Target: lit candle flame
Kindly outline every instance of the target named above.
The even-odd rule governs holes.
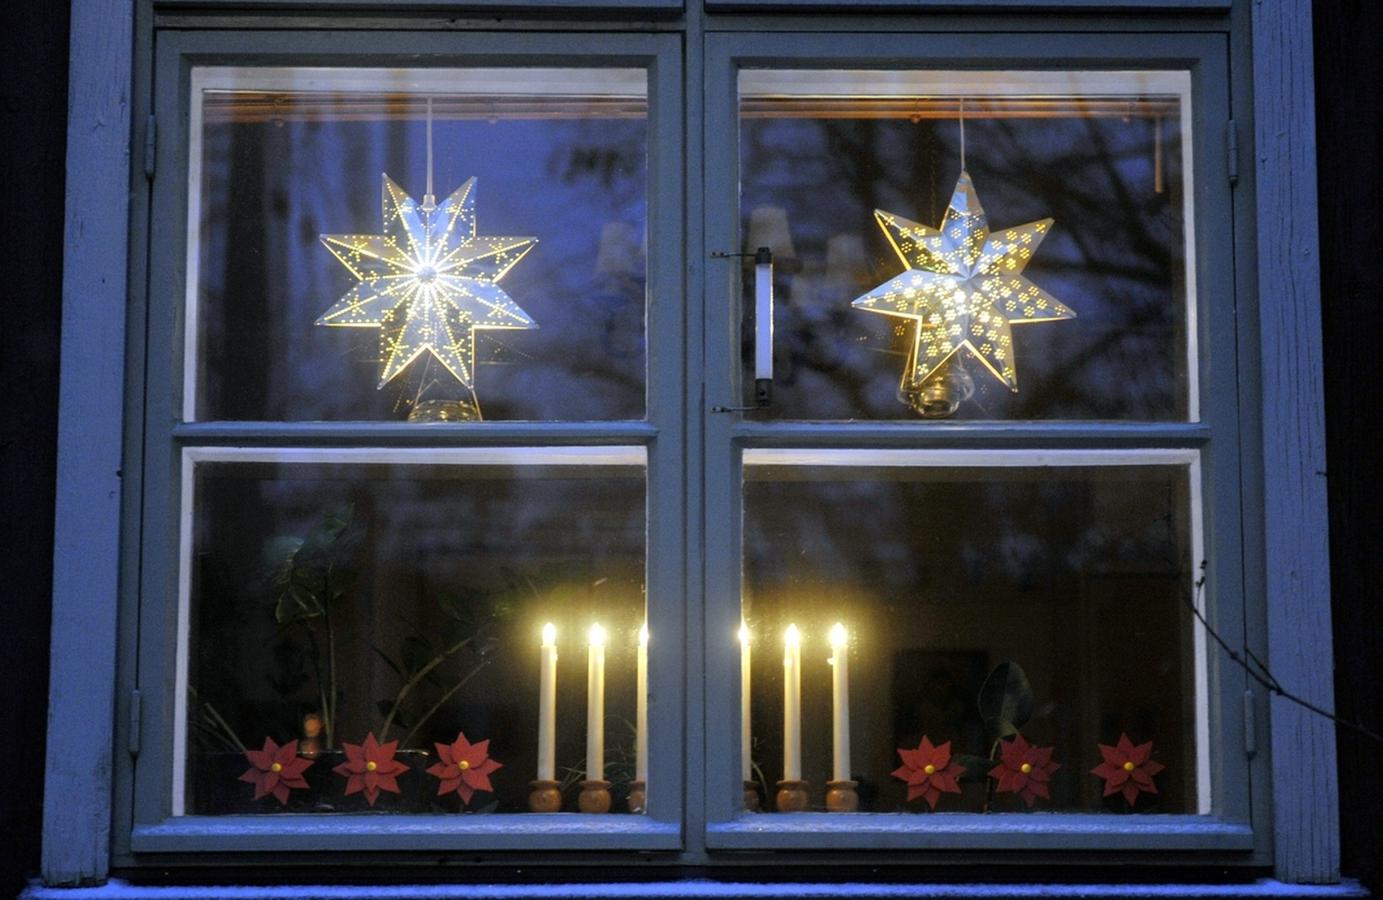
[[[556,628],[553,623],[549,622],[543,625],[541,637],[543,647],[551,647],[555,645]]]
[[[800,646],[801,639],[799,630],[795,624],[790,624],[785,633],[785,642],[788,647],[795,647]]]
[[[739,640],[742,646],[748,646],[750,639],[750,634],[747,623],[742,622],[739,628],[738,634]]]
[[[649,639],[649,632],[646,622],[641,627],[638,636],[639,647],[646,647]]]
[[[589,642],[592,647],[605,647],[607,635],[605,629],[598,623],[594,623],[589,630]]]
[[[848,642],[848,633],[843,623],[837,622],[832,628],[830,632],[830,641],[833,648],[839,648],[845,646]]]

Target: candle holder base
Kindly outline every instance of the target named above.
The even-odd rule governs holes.
[[[561,785],[559,781],[540,781],[528,781],[528,808],[537,813],[555,813],[561,809]]]
[[[750,780],[743,781],[744,791],[743,796],[744,810],[752,812],[757,812],[761,811],[761,802],[757,782]]]
[[[560,789],[560,783],[554,780],[534,780],[530,784],[529,807],[531,811],[546,813],[556,812],[560,810],[562,801]]]
[[[859,808],[859,799],[856,790],[858,782],[851,780],[827,782],[826,805],[828,812],[857,812]]]
[[[806,810],[808,803],[807,782],[800,780],[780,780],[777,784],[776,807],[779,812],[800,812]]]
[[[580,782],[581,791],[578,798],[578,807],[581,813],[608,813],[611,807],[611,797],[610,792],[611,782],[602,780],[589,780]]]
[[[628,808],[630,813],[639,814],[646,812],[646,782],[642,780],[635,780],[630,782],[628,798]]]

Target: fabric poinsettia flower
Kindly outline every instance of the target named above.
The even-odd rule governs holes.
[[[314,763],[298,755],[298,743],[295,739],[280,747],[270,738],[266,737],[262,749],[243,751],[252,767],[238,778],[253,785],[255,801],[271,793],[283,805],[287,804],[291,789],[305,789],[309,787],[302,774]]]
[[[1120,792],[1130,807],[1134,805],[1140,792],[1158,793],[1152,777],[1164,770],[1165,766],[1150,759],[1153,745],[1151,741],[1135,746],[1125,733],[1121,734],[1116,746],[1097,745],[1104,761],[1090,772],[1105,780],[1104,797]]]
[[[380,745],[371,731],[361,745],[344,743],[343,748],[347,758],[346,762],[334,767],[333,771],[347,777],[346,795],[363,792],[369,805],[374,805],[381,791],[400,793],[396,777],[408,771],[407,766],[394,758],[399,742],[393,741]]]
[[[1017,793],[1028,807],[1032,807],[1038,797],[1050,799],[1049,784],[1053,772],[1060,768],[1060,764],[1051,761],[1053,747],[1038,747],[1031,744],[1019,733],[1010,740],[1001,742],[1001,758],[999,764],[989,771],[989,776],[998,779],[996,791]]]
[[[933,747],[928,736],[924,735],[917,749],[897,748],[904,765],[890,773],[908,784],[908,802],[922,796],[934,810],[942,793],[961,793],[956,779],[966,771],[960,763],[951,761],[951,741]]]
[[[428,773],[440,779],[438,791],[439,796],[455,791],[461,798],[463,805],[468,804],[476,791],[494,791],[489,776],[503,765],[488,756],[488,739],[471,744],[461,731],[456,741],[449,745],[439,743],[435,745],[440,761],[427,769]]]

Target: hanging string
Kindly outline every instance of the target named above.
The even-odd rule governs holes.
[[[960,152],[961,172],[966,171],[965,119],[965,98],[961,97],[959,101],[959,116],[958,120],[959,128]]]
[[[433,98],[429,95],[426,99],[426,189],[425,194],[430,198],[434,196],[433,181]]]

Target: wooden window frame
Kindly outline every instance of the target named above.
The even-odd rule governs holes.
[[[153,56],[177,30],[156,31],[156,24],[181,25],[195,15],[178,5],[95,0],[73,7],[68,167],[68,235],[65,258],[51,689],[42,871],[47,884],[90,883],[135,860],[127,844],[135,804],[129,770],[149,730],[133,660],[139,637],[140,509],[167,496],[146,494],[146,421],[159,411],[143,406],[144,363],[169,348],[145,347],[149,267],[146,253],[154,180],[176,169],[177,148],[151,93]],[[1242,554],[1246,641],[1264,654],[1278,679],[1317,704],[1331,706],[1329,607],[1319,295],[1315,219],[1315,171],[1309,1],[1180,3],[1171,18],[1090,20],[1093,0],[1073,19],[1040,19],[1035,11],[1055,4],[986,4],[990,10],[1019,11],[1018,22],[1030,30],[1159,30],[1216,35],[1228,50],[1235,126],[1226,131],[1226,176],[1234,180],[1235,301],[1240,437],[1246,543]],[[1254,851],[1242,858],[1250,866],[1270,865],[1284,883],[1338,881],[1337,792],[1333,725],[1259,690],[1244,701],[1258,734],[1239,731],[1252,755],[1249,775],[1270,803],[1255,803]],[[882,22],[863,12],[810,19],[748,17],[731,21],[689,6],[684,22],[671,23],[642,8],[629,22],[653,35],[702,35],[728,30],[969,30],[993,25],[949,12],[928,20],[919,7],[904,19]],[[696,674],[707,669],[703,624],[688,617],[685,702],[694,708],[713,699]],[[708,99],[678,87],[686,102],[685,171],[700,170]],[[690,470],[713,465],[702,453],[705,424],[690,414],[657,439],[680,441]],[[709,789],[703,748],[687,747],[685,796]],[[691,855],[707,829],[707,811],[689,802],[680,824]],[[683,64],[688,86],[697,88],[705,75],[704,49],[688,39]],[[704,263],[688,259],[682,288],[690,298],[706,292]],[[690,546],[684,583],[688,596],[711,591],[695,572],[701,552]],[[690,315],[683,323],[689,365],[705,335],[705,323]],[[278,848],[269,836],[253,842],[231,838],[225,849],[264,851],[272,861]],[[607,440],[579,427],[556,429],[558,445]],[[711,511],[687,496],[684,526],[695,534]],[[686,219],[684,247],[707,245],[704,222]],[[526,439],[519,427],[499,425],[487,439],[504,444]],[[685,403],[694,410],[706,400],[694,378],[687,381]],[[698,183],[686,180],[688,210],[705,208]],[[1127,13],[1131,4],[1106,3],[1102,11]],[[518,832],[495,845],[518,846],[526,836]],[[435,39],[474,35],[440,29]],[[156,841],[148,860],[167,860]],[[226,441],[252,439],[252,434],[226,434]],[[1172,4],[1134,3],[1142,11]],[[593,860],[611,843],[595,842]],[[307,844],[323,841],[304,829]]]

